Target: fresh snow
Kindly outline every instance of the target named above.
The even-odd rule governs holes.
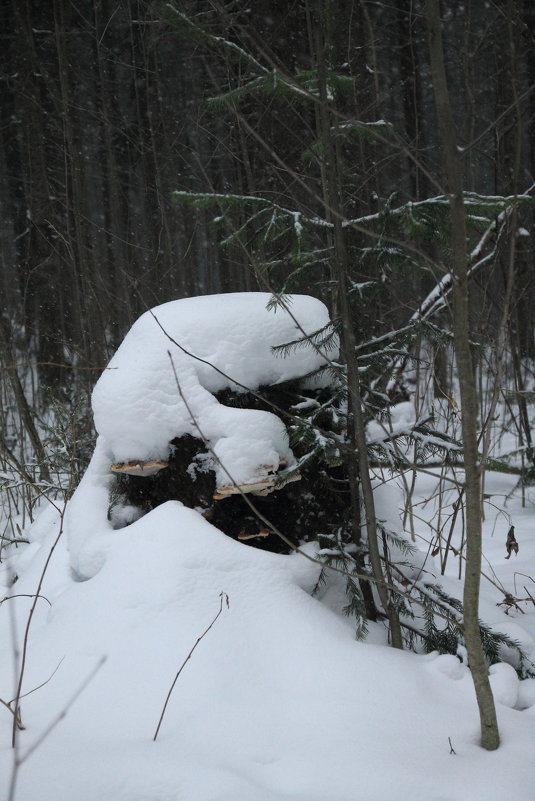
[[[388,419],[384,421],[373,420],[368,423],[366,431],[366,438],[369,444],[387,441],[394,436],[410,432],[416,423],[416,415],[414,405],[411,401],[404,401],[393,406],[390,411]]]
[[[297,340],[325,326],[330,321],[325,305],[312,297],[295,295],[288,298],[284,307],[266,308],[271,296],[266,293],[235,293],[182,299],[167,303],[147,312],[134,324],[94,388],[93,405],[96,428],[116,461],[166,458],[172,438],[188,433],[198,437],[200,429],[216,450],[223,446],[229,472],[237,472],[236,480],[247,479],[252,464],[238,465],[230,451],[239,431],[240,447],[245,440],[251,449],[250,458],[263,454],[265,439],[273,440],[281,458],[289,455],[283,424],[273,414],[252,410],[230,409],[218,403],[212,393],[228,388],[240,390],[244,386],[254,390],[263,385],[271,385],[298,378],[327,365],[326,359],[312,347],[299,348],[284,357],[274,352],[273,347]],[[222,445],[224,439],[230,439],[232,444]],[[192,413],[199,427],[192,420]]]
[[[95,386],[92,401],[98,440],[91,463],[69,506],[67,517],[72,567],[80,578],[89,578],[101,568],[114,523],[107,518],[111,463],[167,458],[171,440],[186,433],[206,440],[213,455],[217,486],[254,482],[283,465],[290,468],[295,462],[285,426],[276,415],[265,411],[228,407],[218,402],[213,393],[227,388],[243,391],[307,376],[328,364],[326,358],[313,347],[299,347],[283,357],[273,349],[318,331],[330,322],[327,309],[322,302],[309,296],[293,295],[284,298],[284,304],[267,309],[271,294],[257,292],[195,297],[169,302],[147,312],[136,321]],[[326,380],[321,374],[311,379],[319,387]],[[335,348],[328,355],[337,358]]]
[[[14,801],[470,801],[534,801],[535,679],[518,680],[515,653],[504,650],[504,661],[490,669],[502,740],[499,750],[489,753],[479,747],[479,723],[473,688],[463,649],[458,656],[401,652],[388,648],[384,624],[371,624],[367,640],[355,641],[353,621],[343,615],[345,578],[334,573],[320,586],[313,542],[291,556],[268,553],[234,541],[210,525],[199,513],[176,502],[168,502],[126,527],[114,531],[107,517],[110,460],[162,456],[164,439],[154,452],[148,431],[138,435],[135,425],[156,431],[153,403],[172,437],[189,422],[177,396],[167,350],[171,350],[181,384],[202,399],[197,408],[209,419],[221,379],[177,350],[146,315],[130,344],[120,349],[96,389],[94,400],[100,434],[90,467],[61,519],[61,510],[47,505],[26,533],[30,544],[9,549],[0,569],[0,638],[0,699],[7,702],[16,695],[15,655],[20,657],[29,612],[45,563],[49,562],[30,627],[21,705],[23,725],[16,752],[10,748],[11,713],[0,703],[0,799],[7,799],[15,759],[19,760]],[[533,532],[535,489],[527,488],[524,507],[513,475],[487,474],[481,616],[487,624],[519,641],[531,660],[535,659],[535,555]],[[225,318],[227,346],[234,321],[245,334],[232,341],[241,357],[218,345],[214,317],[225,317],[219,302],[168,304],[155,311],[168,333],[189,351],[219,365],[229,375],[250,386],[303,375],[320,362],[308,349],[296,351],[289,366],[263,346],[297,338],[293,321],[285,313],[265,311],[266,296],[253,296],[254,321],[238,296],[225,296],[236,311]],[[437,529],[451,522],[456,493],[449,475],[436,476],[429,473],[399,478],[378,470],[374,478],[377,515],[384,525],[417,546],[410,581],[437,577],[447,592],[460,598],[459,562],[450,552],[446,575],[440,576],[438,555],[432,555]],[[291,311],[310,332],[328,321],[317,301],[294,298]],[[505,538],[510,523],[515,525],[520,554],[506,561]],[[392,427],[410,425],[411,411],[401,404],[392,417]],[[413,519],[403,527],[404,495],[411,486]],[[181,666],[157,739],[153,739],[168,691]],[[505,608],[501,588],[519,599],[517,608]],[[451,543],[458,549],[463,528],[457,523]],[[193,335],[199,319],[203,319],[203,335]]]
[[[77,582],[70,571],[65,539],[59,539],[41,592],[51,603],[39,601],[32,625],[23,692],[50,681],[21,702],[25,731],[19,735],[21,757],[60,714],[67,714],[20,767],[16,801],[175,801],[433,801],[503,801],[503,797],[532,801],[535,776],[532,757],[535,738],[533,679],[520,683],[512,667],[504,663],[491,668],[502,738],[501,749],[491,754],[478,747],[478,717],[468,668],[456,657],[395,652],[384,644],[383,627],[373,625],[367,642],[355,641],[351,621],[339,614],[341,587],[334,578],[317,598],[311,596],[319,568],[302,555],[276,556],[231,540],[190,509],[170,501],[128,527],[115,532],[102,569],[90,581]],[[43,563],[58,532],[58,515],[48,511],[30,533],[34,554],[15,585],[19,595],[34,592]],[[486,588],[484,611],[502,631],[506,622],[530,644],[526,623],[533,631],[533,611],[524,604],[525,613],[506,617]],[[31,600],[20,596],[3,604],[2,642],[11,643],[9,604],[16,617],[19,645]],[[153,738],[167,692],[180,666],[219,610],[222,592],[230,601],[185,666],[173,691],[156,743]],[[2,707],[2,782],[9,781],[12,755],[9,745],[10,713]],[[2,653],[0,698],[11,699],[14,683],[9,646]],[[526,563],[504,561],[502,536],[498,549],[501,580],[510,584],[514,570],[526,570]],[[526,524],[516,531],[531,566],[535,559]],[[104,656],[106,661],[83,691],[77,691]],[[431,490],[431,478],[423,478],[416,500]],[[381,515],[399,521],[399,510],[379,508]],[[394,490],[376,494],[381,503],[394,500]],[[445,584],[451,590],[456,581],[450,577]]]

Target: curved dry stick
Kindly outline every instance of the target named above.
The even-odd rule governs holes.
[[[222,613],[224,601],[226,604],[228,610],[229,606],[229,600],[228,595],[224,592],[220,592],[220,606],[219,610],[209,625],[205,630],[198,638],[180,667],[172,683],[167,695],[159,720],[155,733],[153,737],[153,741],[156,741],[170,698],[179,676],[195,650],[205,636],[212,628]]]
[[[21,593],[22,594],[17,594],[9,596],[5,596],[4,598],[0,599],[0,605],[6,601],[9,600],[20,597],[37,598],[41,598],[47,602],[51,606],[52,604],[46,596],[37,594]]]
[[[32,620],[37,604],[38,599],[41,597],[40,593],[48,567],[55,549],[63,533],[64,525],[64,509],[60,514],[61,522],[59,532],[50,549],[39,579],[37,590],[29,612],[24,634],[21,662],[14,701],[14,718],[12,730],[12,739],[11,744],[14,749],[16,745],[17,727],[16,723],[19,713],[22,685],[24,677],[28,648],[29,634]]]
[[[62,657],[58,664],[48,678],[40,684],[23,694],[19,698],[19,700],[28,696],[37,691],[47,684],[49,683],[60,667],[65,658],[66,657]],[[12,704],[15,699],[12,699],[8,704]]]

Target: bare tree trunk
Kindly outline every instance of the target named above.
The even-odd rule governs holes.
[[[355,544],[360,545],[360,519],[355,516],[359,507],[357,475],[360,481],[366,520],[367,541],[371,568],[380,601],[389,622],[391,645],[402,650],[403,644],[399,616],[389,591],[382,566],[378,540],[375,508],[368,455],[359,376],[356,358],[356,343],[348,295],[349,262],[345,231],[342,224],[342,205],[340,193],[340,159],[332,135],[332,121],[329,109],[326,75],[327,60],[326,45],[318,31],[316,46],[317,50],[320,104],[317,123],[324,148],[323,175],[322,175],[326,217],[333,224],[333,278],[337,286],[337,303],[342,325],[341,335],[343,351],[347,367],[348,395],[348,427],[352,447],[349,462],[349,467],[354,535]],[[370,612],[370,599],[361,585],[368,612]],[[328,30],[329,26],[325,24],[322,28]]]
[[[439,0],[427,0],[426,6],[432,81],[447,178],[451,220],[452,273],[454,278],[453,293],[453,332],[461,401],[463,447],[465,471],[466,515],[466,539],[467,543],[464,592],[464,630],[465,642],[480,715],[482,747],[490,751],[498,748],[500,741],[494,701],[490,685],[480,634],[478,610],[481,567],[481,550],[482,528],[480,497],[481,474],[477,443],[477,399],[470,345],[468,281],[468,262],[465,212],[463,194],[463,156],[457,145],[455,125],[450,104],[443,54]]]

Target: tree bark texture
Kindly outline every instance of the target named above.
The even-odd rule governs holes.
[[[478,456],[477,428],[478,424],[478,407],[470,344],[469,313],[470,309],[467,273],[468,256],[467,252],[466,221],[463,194],[463,157],[457,143],[455,124],[451,108],[444,61],[439,0],[427,0],[426,10],[429,36],[429,46],[433,87],[447,180],[451,219],[451,267],[454,281],[452,306],[454,343],[461,402],[463,449],[465,473],[466,515],[466,558],[463,602],[465,643],[479,710],[481,729],[481,745],[489,751],[498,748],[500,741],[495,707],[480,635],[478,614],[482,547],[482,526],[480,496],[481,472]]]

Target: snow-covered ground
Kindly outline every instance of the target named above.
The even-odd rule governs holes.
[[[532,801],[535,784],[535,680],[519,681],[512,667],[504,663],[491,668],[502,738],[500,750],[489,754],[478,747],[478,719],[469,671],[454,655],[398,653],[384,644],[384,629],[373,626],[367,642],[355,641],[351,621],[336,612],[340,596],[334,579],[319,599],[311,596],[319,568],[300,555],[276,556],[231,540],[193,511],[171,501],[115,534],[103,568],[90,581],[76,582],[71,575],[65,538],[60,538],[46,575],[31,629],[24,693],[50,680],[21,702],[24,732],[19,733],[21,763],[15,797],[20,801],[165,801],[384,801],[395,798],[405,801],[471,801],[475,799]],[[535,575],[535,543],[531,532],[535,498],[522,511],[517,495],[502,509],[509,478],[501,476],[493,484],[498,508],[486,520],[485,552],[491,576],[520,598]],[[523,601],[507,615],[498,604],[503,597],[489,581],[483,581],[482,614],[486,621],[522,640],[525,647],[534,648],[535,606]],[[32,593],[60,524],[57,514],[46,510],[30,532],[32,543],[21,559],[16,594]],[[21,633],[32,599],[21,597],[2,604],[1,699],[14,697],[10,625],[12,614]],[[9,746],[11,714],[2,706],[1,797],[6,799],[13,754]],[[223,592],[228,598],[218,619],[194,651],[175,685],[156,743],[153,738],[166,695],[182,662],[219,611]],[[505,561],[504,532],[510,514],[515,522],[520,555]],[[416,502],[432,494],[434,479],[426,475],[418,480]],[[88,685],[79,690],[103,657],[107,658]],[[396,509],[380,508],[381,515],[399,519]],[[25,755],[45,732],[45,738],[26,760]],[[64,711],[67,715],[46,735],[48,728]],[[418,523],[418,534],[427,537],[425,524]],[[451,591],[457,580],[450,574],[447,587]]]
[[[0,567],[0,614],[0,699],[8,703],[15,695],[20,656],[30,608],[47,560],[48,564],[30,628],[21,704],[23,730],[18,733],[16,751],[10,747],[12,714],[0,703],[0,799],[7,799],[16,759],[19,763],[13,797],[17,801],[390,801],[532,801],[535,797],[535,679],[520,680],[507,660],[490,668],[503,744],[492,754],[479,748],[479,722],[469,670],[457,656],[393,651],[387,644],[383,625],[371,625],[367,641],[356,641],[353,621],[342,614],[344,578],[333,573],[314,595],[320,568],[303,554],[275,555],[232,540],[209,524],[199,513],[176,502],[165,503],[127,527],[115,531],[105,524],[109,457],[129,459],[163,455],[114,451],[114,425],[106,429],[105,414],[95,460],[63,520],[60,511],[48,505],[26,534],[31,543],[11,552]],[[520,641],[529,658],[535,658],[535,563],[535,489],[527,489],[524,507],[513,475],[488,474],[486,489],[481,617],[488,624]],[[437,576],[448,592],[460,598],[459,559],[450,551],[444,576],[439,578],[441,553],[435,551],[437,529],[448,532],[455,495],[448,480],[432,468],[417,475],[412,495],[412,532],[419,552],[415,558],[427,577]],[[386,527],[410,537],[411,520],[403,522],[404,491],[413,484],[409,473],[405,483],[386,474],[375,476],[378,515]],[[211,386],[184,367],[209,409]],[[506,560],[505,538],[513,523],[520,552]],[[156,741],[154,737],[169,689],[182,664],[182,670],[170,696]],[[458,521],[450,541],[458,551],[463,529]],[[516,606],[504,606],[505,592],[516,598]],[[314,544],[307,544],[304,552],[314,556]]]

